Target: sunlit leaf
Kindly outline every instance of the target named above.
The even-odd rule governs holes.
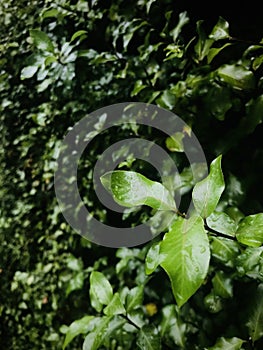
[[[161,350],[161,341],[159,336],[155,327],[151,325],[146,325],[141,328],[138,335],[137,344],[140,350]]]
[[[192,194],[194,205],[197,211],[201,216],[205,218],[209,216],[215,209],[218,203],[222,193],[225,187],[223,174],[221,168],[221,160],[222,156],[219,156],[211,163],[210,168],[210,172],[208,176],[203,180],[197,183],[194,188]]]
[[[260,214],[251,215],[244,218],[239,224],[236,235],[239,242],[246,245],[254,247],[258,247],[262,245],[263,243],[263,213],[258,213]]]
[[[108,172],[101,177],[101,181],[104,187],[112,194],[115,201],[119,204],[126,207],[133,207],[143,205],[147,205],[155,209],[164,210],[175,210],[176,206],[173,198],[165,187],[160,183],[152,181],[137,172],[116,170],[116,171]]]
[[[165,257],[161,263],[161,265],[167,273],[171,281],[173,293],[178,305],[181,306],[196,292],[203,282],[208,271],[210,252],[208,237],[204,229],[202,217],[194,217],[188,220],[181,218],[176,219],[169,232],[165,235],[161,245],[161,254],[165,254]]]
[[[33,29],[31,30],[30,31],[30,35],[36,47],[41,50],[54,53],[54,46],[47,34],[39,30]]]

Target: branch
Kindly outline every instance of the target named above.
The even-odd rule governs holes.
[[[119,315],[127,321],[127,322],[133,326],[138,330],[142,329],[130,319],[127,315],[121,314]]]
[[[229,239],[233,241],[237,241],[236,237],[234,236],[227,235],[221,232],[219,232],[209,227],[205,219],[204,222],[204,226],[205,230],[209,231],[212,235],[224,238]]]

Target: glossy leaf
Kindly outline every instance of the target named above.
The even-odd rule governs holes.
[[[32,39],[35,46],[39,49],[45,51],[54,53],[54,46],[47,34],[39,30],[33,29],[31,30],[30,31],[30,35]]]
[[[263,337],[263,284],[260,284],[257,289],[254,298],[254,303],[251,315],[250,314],[249,320],[247,324],[249,331],[249,335],[251,336],[253,343],[262,337]]]
[[[133,207],[143,205],[147,205],[155,209],[164,210],[176,210],[176,206],[172,197],[166,188],[160,183],[152,181],[137,172],[116,170],[118,171],[108,172],[101,177],[101,181],[103,185],[108,191],[112,193],[114,200],[119,204],[126,207]]]
[[[207,37],[207,36],[203,27],[203,21],[201,20],[197,22],[197,26],[198,40],[195,46],[195,51],[197,55],[197,59],[198,61],[202,61],[207,55],[214,41],[213,39]]]
[[[103,311],[105,315],[110,316],[116,315],[119,314],[124,314],[126,311],[118,293],[115,293],[113,296],[113,297],[109,304],[105,307]]]
[[[150,325],[146,325],[141,328],[138,335],[137,344],[140,350],[161,350],[161,343],[160,338],[155,327]]]
[[[215,209],[218,203],[222,193],[225,187],[223,175],[221,168],[221,156],[219,156],[211,163],[210,168],[210,172],[208,176],[204,179],[196,184],[193,190],[193,194],[192,194],[194,205],[197,211],[204,218],[208,218]]]
[[[209,350],[240,350],[244,341],[244,340],[235,337],[233,338],[225,338],[223,337],[219,339],[214,346],[209,348]]]
[[[184,348],[185,344],[185,340],[186,324],[181,321],[179,315],[178,317],[179,312],[178,308],[174,305],[166,305],[162,310],[162,319],[160,324],[161,332],[161,337],[167,337],[168,334],[173,340],[175,344],[183,348]]]
[[[177,132],[172,136],[167,138],[166,141],[166,147],[172,152],[184,152],[184,148],[183,139],[185,135],[185,134],[181,132]]]
[[[153,273],[160,264],[164,256],[160,254],[161,242],[160,242],[153,244],[150,248],[146,256],[145,261],[145,270],[147,275]]]
[[[172,35],[174,43],[176,41],[183,27],[189,22],[189,18],[187,14],[187,12],[183,12],[179,14],[179,21],[175,28],[169,33]]]
[[[85,30],[80,30],[76,32],[72,35],[70,42],[74,41],[75,39],[81,36],[87,35],[87,31]]]
[[[129,312],[141,306],[142,305],[143,299],[144,285],[140,285],[135,287],[130,290],[126,300],[126,306],[127,312]]]
[[[100,317],[96,318],[96,323],[94,323],[94,326],[92,330],[86,337],[83,344],[83,350],[95,350],[99,349],[105,338],[107,328],[111,320],[111,317],[105,317],[107,316],[103,317]]]
[[[240,243],[253,247],[258,247],[262,245],[263,243],[263,213],[258,213],[260,214],[251,215],[244,218],[239,224],[236,235],[237,238]]]
[[[251,278],[257,279],[263,282],[263,246],[258,248],[252,247],[248,247],[240,254],[238,256],[236,260],[236,266],[237,270],[241,276],[247,275]]]
[[[235,233],[237,229],[237,223],[226,214],[221,212],[217,212],[215,211],[208,217],[206,221],[208,226],[213,229],[217,231],[225,234],[231,236],[235,236]]]
[[[84,316],[84,317],[71,323],[67,330],[65,339],[63,345],[63,350],[67,347],[67,346],[76,336],[80,334],[84,334],[88,332],[88,329],[90,321],[95,317],[93,316]]]
[[[161,244],[161,254],[165,254],[165,257],[161,264],[161,265],[167,273],[171,281],[173,293],[178,305],[181,306],[196,292],[203,282],[208,271],[210,256],[209,241],[203,226],[203,220],[199,217],[194,217],[186,221],[184,218],[179,218],[175,221],[170,230],[165,236]]]
[[[238,255],[239,253],[239,246],[237,242],[231,241],[231,240],[219,237],[212,237],[211,249],[212,255],[215,258],[220,262],[225,265],[233,268],[235,265],[235,259]]]
[[[37,66],[28,66],[22,69],[20,77],[21,77],[21,80],[28,79],[34,76],[37,71],[39,67]]]
[[[218,40],[225,39],[229,38],[229,24],[226,20],[221,17],[219,17],[219,19],[217,23],[214,27],[209,37],[215,40],[215,41]]]
[[[253,73],[242,66],[240,65],[234,64],[232,65],[225,65],[219,68],[218,70],[218,74],[221,79],[232,86],[233,88],[246,90],[253,89],[255,86],[255,78]]]
[[[102,273],[97,271],[93,271],[90,276],[90,293],[91,303],[94,308],[98,311],[101,311],[102,307],[102,305],[106,305],[110,303],[113,296],[113,293],[112,288],[109,282],[106,278]]]
[[[218,48],[210,48],[210,50],[208,52],[207,57],[207,61],[209,65],[212,61],[222,50],[231,45],[230,43],[227,43],[222,46]]]
[[[218,271],[212,280],[213,287],[216,294],[217,295],[223,298],[231,298],[233,295],[233,282],[231,278],[221,271]]]

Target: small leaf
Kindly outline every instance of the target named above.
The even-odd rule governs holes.
[[[63,350],[64,350],[69,343],[78,335],[87,333],[88,331],[89,322],[95,317],[93,316],[84,316],[84,317],[71,323],[69,327],[67,328],[66,335],[63,345]]]
[[[161,332],[161,337],[167,337],[168,334],[174,341],[174,343],[182,348],[185,348],[185,342],[186,324],[180,320],[180,318],[178,315],[179,311],[177,306],[173,304],[174,305],[167,305],[163,307],[162,312],[162,319],[160,324]]]
[[[133,207],[143,205],[148,205],[154,209],[163,210],[176,210],[176,206],[173,198],[165,187],[160,183],[152,181],[137,172],[116,170],[116,171],[108,172],[101,177],[101,181],[104,187],[112,194],[115,201],[119,204],[126,207]]]
[[[145,263],[145,270],[147,275],[152,274],[160,264],[162,260],[163,256],[161,255],[160,254],[160,250],[161,242],[159,242],[154,244],[150,247],[150,248],[146,256]]]
[[[207,55],[207,61],[209,65],[215,57],[225,48],[231,45],[231,43],[227,43],[222,46],[218,48],[210,48],[210,49]]]
[[[105,307],[103,311],[104,311],[105,315],[110,316],[116,315],[119,314],[124,314],[126,311],[118,293],[115,293],[113,296],[113,297],[109,304]]]
[[[206,295],[206,297],[204,299],[204,304],[206,308],[210,313],[215,314],[219,312],[223,309],[222,300],[219,296],[215,295],[213,292]]]
[[[181,132],[178,132],[176,133],[170,137],[169,136],[166,140],[166,147],[172,152],[184,152],[184,148],[183,139],[185,135],[185,134]]]
[[[255,86],[255,78],[253,73],[241,65],[234,64],[232,65],[225,65],[219,68],[218,70],[218,74],[221,79],[232,86],[233,88],[246,90],[253,89]]]
[[[219,19],[217,23],[214,27],[209,37],[212,39],[217,40],[225,39],[229,38],[229,24],[226,20],[221,17],[219,17]]]
[[[148,85],[144,85],[142,80],[137,80],[135,83],[134,87],[131,93],[131,97],[133,97],[139,94],[139,92],[146,88],[147,86]]]
[[[214,41],[213,39],[207,37],[207,36],[203,27],[203,21],[201,20],[197,22],[197,26],[198,40],[195,46],[195,51],[197,55],[197,59],[198,61],[202,61],[207,55]]]
[[[161,107],[172,110],[175,105],[176,100],[175,95],[168,90],[165,90],[162,94],[156,101],[160,107]]]
[[[99,317],[95,319],[94,326],[92,330],[86,337],[83,344],[83,350],[95,350],[99,349],[105,338],[107,333],[107,328],[112,318],[113,317],[108,317],[104,316],[106,317]]]
[[[113,296],[113,293],[112,288],[109,282],[102,273],[97,271],[93,271],[90,276],[90,293],[91,303],[94,308],[99,312],[101,311],[102,307],[102,305],[106,305],[109,304]]]
[[[87,34],[88,32],[85,30],[80,30],[76,32],[72,35],[70,42],[74,41],[75,39],[79,37]]]
[[[263,284],[260,284],[257,289],[256,292],[254,299],[254,304],[251,315],[247,324],[248,326],[249,331],[249,335],[251,336],[253,343],[262,337],[263,337]]]
[[[142,350],[161,350],[161,340],[158,333],[156,328],[154,326],[148,325],[144,325],[140,330],[138,336],[137,343],[138,347]]]
[[[263,243],[263,213],[258,213],[260,214],[251,215],[244,218],[240,223],[237,230],[236,236],[239,242],[246,245],[253,247],[258,247],[262,245]]]
[[[218,340],[214,346],[209,348],[209,350],[240,350],[244,341],[244,340],[235,337],[233,338],[225,338],[223,337],[219,339]]]
[[[235,234],[237,227],[237,223],[226,214],[224,213],[214,211],[207,219],[207,224],[210,228],[223,233],[230,236],[235,236]]]
[[[192,194],[194,205],[198,213],[204,218],[208,217],[215,209],[218,203],[222,193],[225,187],[223,175],[221,168],[221,160],[222,156],[220,155],[211,163],[210,168],[210,172],[208,176],[203,180],[197,183],[194,188]]]
[[[223,264],[229,267],[233,268],[235,265],[235,258],[238,256],[239,252],[239,246],[237,242],[231,241],[228,239],[223,238],[219,237],[212,237],[212,241],[211,246],[212,256],[214,257]]]
[[[143,297],[144,285],[140,285],[133,288],[132,288],[127,296],[126,302],[126,306],[127,312],[128,312],[141,306],[143,302]]]
[[[165,257],[161,264],[171,280],[173,293],[179,307],[183,305],[197,290],[200,287],[204,280],[208,271],[210,256],[209,241],[203,225],[203,221],[201,217],[193,217],[188,220],[181,218],[177,218],[168,232],[165,236],[161,244],[161,254],[165,254]]]
[[[47,35],[47,34],[39,30],[33,29],[34,30],[30,30],[30,35],[36,47],[41,50],[50,52],[54,53],[54,46],[52,42],[48,36]]]
[[[21,74],[20,76],[21,80],[28,79],[34,76],[34,75],[37,71],[39,67],[37,66],[27,66],[22,69]]]
[[[221,271],[218,271],[212,280],[213,287],[216,294],[217,295],[223,298],[231,298],[233,295],[233,282],[231,278],[227,277],[227,275]]]
[[[176,41],[183,27],[189,22],[189,18],[187,14],[187,12],[183,12],[179,14],[179,21],[175,28],[172,30],[171,30],[170,34],[172,35],[174,43]]]

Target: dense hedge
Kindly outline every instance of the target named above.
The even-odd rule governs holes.
[[[130,289],[138,296],[132,315],[135,324],[161,327],[162,349],[205,349],[219,343],[214,349],[226,349],[226,340],[219,337],[231,338],[235,349],[262,349],[262,288],[263,274],[262,247],[238,247],[230,240],[222,239],[227,250],[213,255],[206,283],[178,312],[168,278],[159,267],[151,279],[145,275],[144,258],[152,243],[132,249],[112,249],[96,246],[75,233],[63,219],[54,193],[53,178],[60,144],[69,127],[89,113],[103,106],[126,101],[149,102],[177,113],[193,130],[203,147],[209,163],[222,153],[226,187],[219,208],[226,211],[234,220],[263,211],[262,190],[263,156],[262,143],[263,91],[263,47],[257,32],[247,33],[237,31],[238,25],[234,23],[236,32],[233,36],[226,20],[218,16],[214,24],[193,20],[183,8],[177,9],[173,1],[163,0],[112,1],[9,1],[0,4],[1,57],[0,94],[2,148],[0,150],[1,170],[0,267],[1,288],[0,311],[0,346],[4,349],[61,349],[69,324],[87,315],[98,315],[89,299],[90,275],[92,271],[100,271],[110,280],[115,290],[126,295]],[[83,196],[89,192],[88,204],[98,218],[109,223],[121,221],[121,217],[105,211],[92,191],[91,174],[98,155],[111,144],[130,135],[146,138],[165,147],[164,135],[148,128],[128,129],[120,126],[114,133],[107,132],[96,138],[80,166],[79,175],[87,174],[80,186]],[[112,349],[136,349],[136,329],[127,327],[123,333],[110,333],[101,348]],[[183,192],[187,194],[194,184],[189,174],[189,169],[180,153],[171,153],[182,172]],[[152,168],[139,161],[125,163],[125,170],[133,169],[158,181],[158,174],[152,177]],[[78,336],[68,345],[72,349],[81,349],[84,337]],[[223,277],[225,293],[215,288],[214,275]],[[144,219],[142,214],[130,218],[130,224]],[[139,347],[149,349],[139,341]],[[235,338],[244,339],[244,343],[236,341]],[[120,326],[116,320],[115,331]]]

